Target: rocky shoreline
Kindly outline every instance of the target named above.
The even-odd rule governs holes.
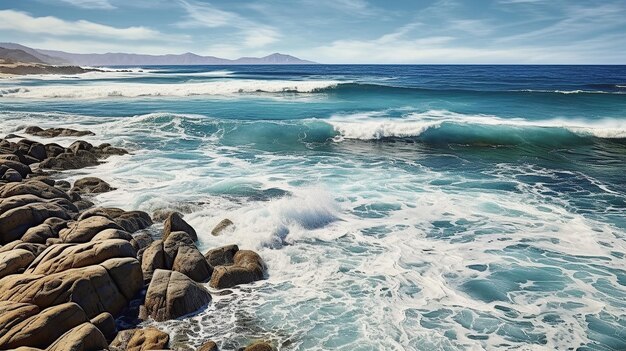
[[[96,146],[78,139],[67,148],[55,143],[41,143],[13,134],[0,140],[0,349],[35,350],[115,351],[169,349],[170,336],[164,331],[139,325],[144,321],[163,321],[181,318],[198,312],[211,303],[211,293],[263,279],[266,274],[265,264],[257,253],[231,245],[212,249],[203,254],[197,248],[198,233],[177,212],[159,213],[152,216],[143,211],[126,211],[116,208],[95,207],[89,198],[97,194],[114,190],[106,181],[92,177],[78,179],[73,184],[57,178],[56,172],[99,165],[111,156],[128,154],[126,150],[106,144]],[[61,128],[45,129],[30,126],[22,132],[42,138],[79,137],[94,133]],[[249,351],[268,351],[274,348],[267,342],[257,342],[239,349]],[[197,350],[218,351],[218,343],[207,339]],[[211,233],[217,235],[233,222],[225,219]],[[163,231],[155,234],[155,222],[163,221]]]

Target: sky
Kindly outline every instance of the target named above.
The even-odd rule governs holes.
[[[626,0],[376,0],[67,0],[0,0],[0,42],[15,42],[32,47],[82,53],[127,52],[150,54],[192,53],[229,58],[248,56],[262,56],[279,52],[322,63],[573,63],[626,64]]]

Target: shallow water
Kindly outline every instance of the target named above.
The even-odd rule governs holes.
[[[212,305],[195,317],[161,324],[174,334],[174,342],[195,344],[214,337],[226,351],[254,339],[270,339],[283,350],[471,350],[494,349],[523,350],[626,350],[626,242],[626,180],[626,66],[255,66],[209,67],[136,67],[130,72],[91,73],[80,77],[33,77],[0,81],[0,133],[5,134],[29,125],[75,127],[96,132],[89,142],[108,142],[134,150],[132,155],[114,158],[99,167],[68,173],[72,179],[88,173],[111,182],[119,190],[96,197],[100,205],[152,211],[162,208],[178,208],[199,233],[202,250],[231,243],[259,251],[268,265],[268,279],[221,296],[215,293]],[[235,231],[213,238],[209,231],[225,217],[236,223]]]

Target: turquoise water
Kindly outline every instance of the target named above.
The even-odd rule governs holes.
[[[0,133],[17,132],[26,125],[77,127],[98,133],[91,142],[108,142],[134,150],[132,154],[68,176],[75,178],[87,173],[104,178],[119,190],[98,196],[98,204],[149,211],[168,207],[187,212],[185,217],[198,231],[203,249],[231,243],[259,251],[268,264],[269,279],[218,297],[207,310],[187,320],[160,324],[172,332],[176,341],[196,343],[208,337],[221,341],[226,350],[253,339],[270,339],[283,350],[626,350],[626,216],[626,66],[264,66],[131,68],[129,72],[107,72],[65,77],[31,77],[0,81]],[[209,231],[224,218],[232,219],[237,228],[225,235],[213,238]]]

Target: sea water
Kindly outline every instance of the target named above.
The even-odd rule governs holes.
[[[132,150],[130,155],[112,158],[100,166],[61,175],[73,179],[89,174],[109,181],[118,190],[95,197],[96,204],[151,212],[162,209],[180,210],[199,233],[201,251],[228,244],[258,251],[268,265],[268,279],[215,296],[210,307],[193,317],[157,324],[172,333],[173,344],[194,346],[211,337],[228,351],[255,339],[269,340],[283,350],[626,350],[626,66],[310,66],[214,66],[126,67],[124,73],[114,69],[74,76],[31,76],[0,81],[0,134],[19,133],[24,126],[63,127],[94,130],[96,136],[83,138],[93,143],[106,142]],[[234,221],[235,227],[218,237],[209,233],[224,217]],[[74,139],[59,139],[66,146]]]

